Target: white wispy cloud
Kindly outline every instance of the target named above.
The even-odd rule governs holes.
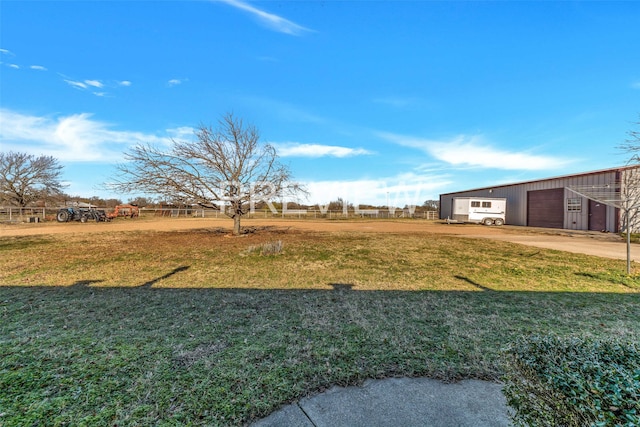
[[[18,64],[10,63],[12,64],[8,64],[8,67],[15,69],[20,69],[20,66]]]
[[[460,166],[490,168],[506,170],[545,170],[559,168],[568,164],[570,160],[554,157],[534,154],[526,151],[516,152],[496,148],[484,141],[481,136],[458,136],[449,140],[434,140],[416,137],[401,135],[385,132],[379,132],[378,136],[396,144],[421,150],[439,160],[454,166]]]
[[[124,151],[130,146],[140,143],[167,144],[170,140],[168,135],[174,131],[168,130],[161,136],[142,132],[114,130],[109,124],[94,119],[90,113],[83,113],[56,117],[27,115],[7,109],[0,109],[0,139],[3,145],[3,149],[16,151],[27,152],[38,155],[44,154],[53,156],[61,161],[80,162],[110,162],[122,160]]]
[[[89,87],[84,82],[71,80],[67,79],[64,79],[65,82],[71,86],[75,88],[83,89],[87,89]]]
[[[94,89],[114,89],[131,86],[132,82],[125,80],[120,81],[110,80],[105,81],[97,79],[85,79],[81,80],[72,78],[60,73],[58,73],[65,83],[76,89],[87,91],[95,96],[102,97],[112,96],[110,92],[106,90],[97,91]],[[37,66],[32,66],[33,68]]]
[[[0,54],[12,56],[15,56],[10,50],[6,49],[4,49],[0,48]]]
[[[172,79],[167,82],[167,83],[169,87],[171,87],[182,84],[184,82],[188,80],[186,79]]]
[[[170,138],[178,140],[182,140],[192,138],[194,135],[194,128],[186,126],[181,127],[169,129],[166,131]]]
[[[101,81],[97,80],[84,80],[84,83],[88,86],[94,87],[96,88],[100,88],[104,87],[104,85]]]
[[[33,70],[43,71],[47,71],[47,68],[43,66],[39,65],[31,65],[29,68]]]
[[[448,174],[417,174],[410,172],[374,179],[364,178],[360,179],[337,181],[311,181],[303,183],[309,193],[308,202],[325,205],[340,198],[355,206],[367,204],[368,205],[402,207],[406,205],[421,205],[426,199],[437,199],[441,189],[445,188],[453,182]]]
[[[308,144],[287,142],[289,143],[276,143],[272,144],[277,148],[279,154],[283,157],[310,157],[314,158],[321,157],[334,157],[341,158],[362,155],[374,154],[366,149],[358,148],[353,148],[338,146],[315,144]]]
[[[256,18],[264,25],[274,31],[286,34],[298,36],[306,32],[311,32],[313,31],[298,24],[282,17],[259,9],[245,2],[237,0],[216,0],[249,13]]]

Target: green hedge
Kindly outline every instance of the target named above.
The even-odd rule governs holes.
[[[504,392],[508,403],[513,410],[512,418],[516,426],[640,426],[640,348],[637,343],[625,343],[612,340],[598,340],[582,338],[561,338],[553,336],[534,336],[520,339],[506,351],[507,363]]]

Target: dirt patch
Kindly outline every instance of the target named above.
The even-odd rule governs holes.
[[[268,231],[352,232],[373,233],[406,233],[422,235],[441,234],[475,238],[488,238],[544,248],[560,250],[609,258],[626,259],[626,251],[623,239],[616,234],[608,233],[548,229],[513,226],[490,227],[472,224],[448,224],[442,221],[412,220],[307,220],[285,219],[245,219],[242,225],[248,235]],[[0,224],[0,237],[60,234],[87,234],[119,232],[152,231],[162,232],[177,231],[193,231],[198,230],[216,234],[231,234],[232,220],[223,218],[139,218],[126,220],[122,219],[107,223],[59,223],[55,222],[14,224]],[[631,259],[640,263],[640,245],[632,245]]]
[[[245,231],[252,233],[269,228],[274,229],[288,228],[311,231],[330,232],[352,232],[356,231],[378,233],[430,233],[464,235],[487,235],[502,234],[511,232],[510,227],[489,227],[469,224],[465,225],[450,225],[437,221],[413,220],[299,220],[265,219],[245,219],[242,224]],[[5,224],[0,225],[0,236],[18,236],[56,234],[97,233],[136,231],[177,231],[202,229],[217,233],[231,232],[232,223],[230,219],[206,218],[141,218],[129,220],[118,220],[107,223],[61,223],[53,222],[41,223]]]

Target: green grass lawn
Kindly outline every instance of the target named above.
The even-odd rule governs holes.
[[[0,426],[45,425],[238,425],[268,414],[281,405],[334,385],[356,384],[368,378],[395,376],[426,376],[445,379],[471,378],[500,379],[502,350],[517,337],[531,333],[616,337],[636,341],[640,340],[640,279],[623,275],[624,262],[491,241],[424,234],[313,233],[268,229],[240,238],[228,238],[215,230],[163,233],[117,233],[93,235],[0,238]],[[280,255],[262,256],[254,247],[281,240],[284,248]]]

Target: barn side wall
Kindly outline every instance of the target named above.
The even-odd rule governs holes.
[[[559,189],[564,189],[564,193],[561,207],[563,217],[561,229],[589,230],[590,222],[589,200],[571,191],[566,187],[575,186],[598,185],[614,184],[619,177],[617,168],[611,170],[522,183],[484,188],[440,195],[440,219],[445,219],[451,216],[451,206],[453,197],[490,197],[507,198],[506,224],[528,226],[528,215],[535,206],[528,206],[528,194],[533,191]],[[604,229],[599,231],[617,232],[619,227],[618,209],[606,205],[606,219]],[[567,203],[569,199],[579,199],[580,210],[568,210]]]

